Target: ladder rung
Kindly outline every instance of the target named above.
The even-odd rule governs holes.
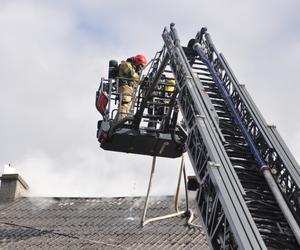
[[[143,115],[143,118],[162,118],[162,116],[160,115],[156,115],[146,114],[148,115]]]
[[[164,103],[152,102],[147,102],[148,104],[158,106],[169,106],[169,104],[168,103]]]

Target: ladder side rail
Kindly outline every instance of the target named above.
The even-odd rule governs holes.
[[[195,73],[190,66],[191,64],[187,59],[185,55],[184,48],[180,47],[181,49],[182,58],[186,64],[188,66],[186,67],[190,74],[194,82],[195,90],[197,90],[197,93],[195,98],[200,98],[202,102],[203,102],[201,106],[204,107],[204,108],[206,112],[205,116],[211,118],[210,120],[213,122],[214,128],[221,139],[222,145],[226,143],[226,141],[219,127],[218,115],[208,95],[205,90],[203,85],[199,79],[198,77],[195,77]],[[230,171],[229,178],[233,178],[234,179],[236,184],[240,190],[242,195],[244,196],[245,192],[235,171],[231,165],[231,163],[230,162],[230,167],[227,169]],[[225,151],[225,149],[224,148],[225,155],[227,155]],[[226,160],[228,159],[227,157]]]
[[[297,186],[298,178],[291,179],[288,174],[290,173],[293,177],[299,175],[300,168],[296,160],[288,148],[274,125],[267,125],[265,124],[262,131],[263,135],[267,137],[270,141],[270,147],[276,149],[270,154],[269,158],[273,167],[271,172],[273,175],[275,180],[279,180],[283,182],[281,192],[285,193],[286,199],[289,204],[290,202],[293,208],[292,210],[299,224],[300,212],[299,186]],[[241,91],[246,99],[254,105],[253,101],[247,91],[243,86]],[[285,169],[289,167],[289,173]],[[280,163],[283,162],[284,166]]]
[[[191,75],[189,67],[184,58],[184,52],[179,44],[179,40],[173,32],[173,38],[172,40],[166,28],[163,35],[171,60],[171,67],[175,76],[180,91],[179,96],[179,102],[182,113],[189,130],[189,137],[187,145],[189,154],[191,157],[194,168],[201,185],[200,190],[205,189],[204,176],[210,180],[213,185],[210,186],[214,191],[221,207],[224,211],[224,215],[229,223],[230,227],[225,230],[231,230],[231,234],[235,236],[229,240],[235,239],[237,245],[242,248],[249,249],[266,249],[265,245],[256,227],[243,199],[235,180],[228,169],[232,166],[227,156],[219,136],[216,131],[212,121],[205,108],[205,105],[195,90],[195,76]],[[224,225],[213,230],[212,231],[209,222],[216,221],[215,216],[222,214],[220,209],[217,213],[206,215],[210,210],[210,202],[211,198],[201,200],[204,204],[199,204],[200,211],[206,204],[207,208],[205,211],[201,211],[201,215],[206,219],[205,225],[210,233],[214,232],[214,235],[221,235],[221,230],[224,229]],[[202,166],[197,165],[199,157],[206,149],[210,160],[214,166],[221,166],[212,169]],[[212,239],[212,234],[208,234],[212,244],[216,244],[217,240],[222,241],[222,239],[217,237]],[[196,140],[203,138],[203,145],[200,150]],[[199,176],[198,171],[202,171],[203,175]],[[200,114],[206,114],[203,118]],[[196,156],[195,152],[200,152]],[[216,234],[215,230],[219,231]]]
[[[225,70],[228,77],[230,81],[231,88],[234,88],[234,93],[237,97],[241,99],[241,103],[248,109],[244,109],[243,112],[247,113],[253,121],[255,121],[254,125],[260,128],[258,129],[251,129],[256,131],[256,134],[260,132],[264,133],[266,136],[265,140],[270,145],[270,148],[274,148],[272,144],[274,138],[269,134],[269,130],[270,126],[268,126],[262,115],[248,93],[243,85],[239,84],[236,78],[233,74],[230,68],[223,55],[218,53],[215,48],[213,48],[216,52],[216,56],[219,57],[221,63]],[[298,176],[300,175],[300,170],[299,166],[295,160],[290,162],[292,164],[287,164],[287,166],[296,176],[295,181],[300,185]],[[288,149],[288,159],[294,159],[294,158]],[[285,145],[281,147],[287,151],[287,147],[283,141],[280,141]],[[277,144],[278,147],[281,144]],[[279,137],[278,140],[279,142]]]
[[[235,240],[233,234],[234,229],[230,229],[230,224],[226,214],[231,213],[226,209],[232,207],[226,204],[222,198],[227,197],[223,194],[218,194],[217,190],[225,190],[224,183],[219,184],[215,179],[216,178],[222,179],[221,174],[215,171],[211,172],[209,168],[218,168],[217,164],[213,163],[210,159],[210,154],[201,135],[200,130],[196,124],[196,120],[195,111],[189,100],[190,99],[187,93],[187,89],[185,87],[180,94],[180,106],[186,122],[189,126],[188,138],[186,143],[187,147],[187,151],[200,186],[197,196],[198,212],[201,214],[200,219],[207,236],[208,236],[211,249],[226,249],[224,245],[229,244],[234,250],[238,244]],[[218,242],[224,242],[221,246]],[[226,242],[225,238],[227,238],[228,242]]]
[[[267,125],[264,119],[261,115],[262,114],[258,114],[256,118],[257,120],[258,118],[258,126],[261,126],[263,132],[266,136],[273,148],[275,148],[279,155],[282,160],[287,163],[286,165],[290,166],[290,171],[296,175],[300,175],[300,168],[295,158],[290,151],[280,135],[274,125]],[[256,106],[253,101],[244,85],[240,86],[241,93],[243,94],[243,97],[247,102],[250,106],[252,108],[250,112],[256,112],[257,110]],[[297,178],[295,178],[295,181],[298,182]]]
[[[194,48],[197,52],[201,60],[205,62],[210,70],[213,78],[225,99],[225,102],[234,117],[235,121],[238,125],[242,132],[245,137],[250,149],[259,165],[260,170],[269,186],[275,198],[290,226],[296,237],[298,242],[300,242],[300,227],[298,226],[293,214],[292,214],[279,189],[271,173],[262,156],[258,150],[255,144],[248,131],[252,129],[247,129],[244,124],[241,117],[233,103],[232,99],[235,99],[234,96],[231,100],[230,93],[225,87],[222,83],[220,77],[216,71],[213,66],[206,57],[199,43],[195,43]],[[241,115],[247,115],[246,112]]]
[[[109,79],[108,82],[109,82],[108,97],[108,110],[107,114],[108,112],[107,116],[108,120],[110,118],[109,116],[111,109],[112,103],[111,103],[113,99],[112,96],[112,92],[113,86],[112,79]]]
[[[300,178],[297,169],[300,168],[296,166],[289,160],[292,156],[287,155],[287,151],[284,152],[279,144],[279,140],[274,138],[267,128],[261,114],[254,112],[258,110],[254,103],[249,103],[245,96],[243,94],[236,80],[228,69],[228,65],[216,50],[208,33],[205,37],[210,50],[209,57],[220,77],[234,104],[250,134],[257,147],[264,159],[270,166],[275,180],[291,210],[296,218],[297,221],[300,225],[300,211],[299,209],[300,203],[299,199],[300,195],[299,183],[300,185]]]
[[[204,117],[209,117],[213,124],[212,127],[216,130],[219,137],[223,145],[226,141],[219,127],[218,118],[218,116],[209,97],[204,88],[201,82],[198,77],[195,77],[195,75],[191,67],[190,68],[190,63],[187,59],[184,52],[183,53],[183,49],[180,45],[181,51],[179,49],[179,53],[181,53],[181,56],[184,63],[185,63],[187,72],[189,72],[190,76],[190,78],[194,81],[193,88],[196,92],[194,96],[193,95],[193,100],[199,99],[200,102],[202,102],[201,107],[203,107],[204,111],[199,114],[204,114]],[[234,171],[233,167],[229,167],[230,174],[227,176],[231,176],[228,178],[233,178],[238,187],[242,195],[246,194],[243,188],[235,171]],[[187,98],[188,100],[191,98]]]
[[[146,90],[148,83],[149,85],[149,80],[155,73],[157,71],[161,56],[163,52],[163,50],[156,52],[154,59],[151,60],[151,63],[148,71],[143,79],[142,78],[141,85],[139,86],[142,86],[142,84],[144,88],[142,88],[140,87],[138,92],[138,99],[136,103],[136,105],[137,111],[140,107],[141,101],[143,99],[144,91]]]
[[[147,106],[147,102],[150,100],[152,92],[153,92],[159,80],[167,65],[169,59],[168,58],[168,54],[166,54],[163,58],[163,60],[161,61],[159,66],[155,74],[154,78],[146,92],[144,97],[140,105],[139,110],[137,110],[136,115],[135,113],[133,124],[136,129],[138,129],[141,122],[144,111]]]
[[[235,103],[235,105],[240,113],[246,126],[248,127],[248,131],[264,159],[267,162],[271,169],[272,174],[285,199],[299,224],[300,224],[299,198],[300,196],[299,181],[298,174],[293,167],[289,168],[291,166],[290,162],[283,161],[287,160],[280,147],[274,143],[271,143],[269,133],[265,131],[263,127],[258,125],[259,121],[254,118],[250,112],[241,98],[237,90],[233,90],[232,93],[232,99]]]
[[[205,160],[196,164],[192,160],[192,164],[196,173],[203,175],[206,177],[206,181],[205,181],[199,177],[200,184],[200,190],[205,189],[209,184],[212,194],[202,199],[199,195],[198,205],[205,222],[204,224],[206,228],[212,244],[215,248],[217,245],[216,240],[222,241],[220,238],[214,238],[213,232],[220,236],[225,228],[214,228],[210,222],[220,220],[220,214],[226,215],[225,223],[224,225],[230,224],[232,226],[227,229],[234,232],[223,232],[229,235],[232,234],[238,238],[244,238],[240,242],[236,241],[238,245],[245,244],[246,248],[252,246],[247,245],[247,238],[246,240],[247,230],[242,227],[248,224],[248,222],[241,223],[237,210],[242,211],[242,208],[236,208],[238,201],[232,201],[234,195],[229,195],[236,192],[232,188],[232,182],[227,178],[227,174],[223,166],[228,162],[221,164],[215,162],[221,162],[218,150],[215,145],[213,145],[214,138],[212,138],[212,129],[207,126],[208,121],[205,115],[203,115],[203,110],[199,112],[197,108],[198,104],[192,104],[190,100],[195,100],[196,98],[188,95],[187,88],[186,86],[181,93],[186,93],[179,96],[179,102],[184,118],[189,124],[193,124],[193,126],[189,128],[187,148],[190,158],[195,160],[195,155],[192,154],[198,149],[199,151],[199,138],[203,138],[204,141],[198,154],[207,150],[208,156],[203,155],[198,158]],[[211,200],[218,203],[222,204],[218,211],[210,212]],[[210,158],[212,163],[210,166],[214,166],[218,168],[210,172],[206,164]],[[187,101],[185,109],[182,104],[184,98]],[[190,114],[190,118],[185,116],[186,113]],[[191,110],[186,110],[188,106]],[[215,190],[221,190],[218,192]],[[244,233],[244,235],[238,235]]]
[[[232,72],[233,78],[241,93],[241,97],[245,102],[245,103],[249,108],[249,112],[251,112],[254,119],[264,135],[265,135],[266,139],[271,147],[276,149],[282,160],[288,164],[285,164],[289,167],[290,171],[296,175],[300,176],[300,169],[299,165],[284,141],[278,132],[274,125],[268,125],[260,111],[257,107],[249,93],[244,85],[239,84]],[[220,56],[228,69],[230,69],[226,60],[224,56],[220,52]],[[300,185],[299,179],[295,177],[295,181]]]
[[[166,133],[168,133],[171,131],[169,130],[174,130],[176,125],[176,122],[171,124],[170,125],[170,121],[174,120],[174,118],[177,122],[177,116],[178,112],[176,110],[176,97],[178,93],[177,88],[172,94],[172,96],[170,100],[169,99],[168,110],[166,113],[163,118],[164,120],[161,125],[162,125],[161,129]]]
[[[219,118],[217,113],[202,83],[198,77],[193,77],[194,79],[197,92],[197,97],[200,97],[204,104],[202,106],[203,108],[204,106],[207,113],[213,122],[214,128],[219,136],[220,140],[221,140],[222,144],[226,144],[226,141],[220,129],[219,124]],[[240,190],[241,193],[244,197],[245,193],[245,192],[235,171],[233,167],[229,167],[230,174],[229,176],[234,178],[237,185]],[[189,68],[188,66],[189,73],[190,71],[191,76],[194,76],[195,74],[190,66]],[[191,61],[186,60],[185,61],[187,65],[191,65]],[[183,54],[183,58],[185,59],[185,53],[181,53]]]

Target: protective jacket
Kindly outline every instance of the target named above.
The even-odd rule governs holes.
[[[136,84],[140,79],[140,77],[136,72],[133,66],[130,62],[125,61],[121,61],[121,63],[119,67],[119,73],[120,81],[120,85],[126,85],[124,84],[132,85],[134,81]]]

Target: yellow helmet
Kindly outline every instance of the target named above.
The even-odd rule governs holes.
[[[166,86],[166,90],[170,92],[173,92],[175,90],[175,86],[176,84],[175,80],[171,79],[172,80],[168,80],[167,83],[170,84],[175,85],[173,86]]]

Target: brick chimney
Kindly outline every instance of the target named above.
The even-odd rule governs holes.
[[[26,182],[22,179],[20,175],[16,173],[6,173],[4,172],[0,178],[1,182],[0,195],[0,203],[6,203],[11,202],[25,194],[29,188],[29,187]]]

